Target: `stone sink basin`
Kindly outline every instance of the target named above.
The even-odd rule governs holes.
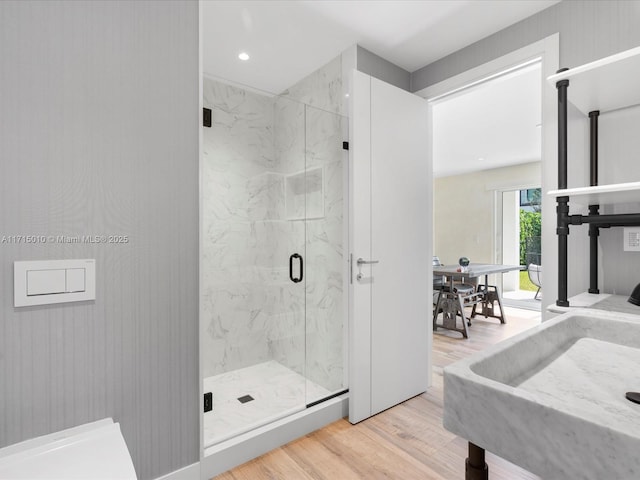
[[[444,425],[447,430],[546,479],[554,480],[571,479],[615,480],[640,479],[640,405],[625,399],[625,392],[640,391],[640,316],[613,312],[576,309],[502,342],[469,358],[444,368]]]

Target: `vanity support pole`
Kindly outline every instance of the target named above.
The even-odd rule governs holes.
[[[589,112],[590,124],[590,186],[598,186],[598,118],[601,113],[597,110]]]
[[[600,112],[596,110],[589,112],[590,124],[590,186],[598,186],[598,119]],[[599,229],[598,225],[594,223],[589,223],[590,252],[590,279],[588,293],[595,294],[599,294],[598,285],[598,243]],[[599,214],[599,205],[589,205],[589,216],[595,216]]]
[[[567,298],[568,264],[567,237],[569,233],[569,215],[568,196],[557,197],[557,228],[556,232],[558,237],[558,297],[556,303],[559,306],[570,306]],[[567,189],[567,89],[570,81],[565,79],[556,83],[558,94],[558,189]]]
[[[488,480],[488,466],[485,461],[485,450],[470,442],[468,442],[468,458],[466,459],[465,472],[465,480]]]
[[[599,226],[594,223],[590,223],[588,232],[590,243],[590,277],[588,293],[595,294],[599,294],[598,283],[598,246]],[[599,205],[589,205],[589,216],[599,216]]]

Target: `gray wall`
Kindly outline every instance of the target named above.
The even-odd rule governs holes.
[[[109,416],[119,422],[140,478],[152,478],[199,460],[198,314],[198,2],[174,1],[150,2],[25,2],[1,1],[0,10],[0,237],[15,235],[128,235],[127,244],[0,243],[0,446]],[[13,261],[62,258],[95,258],[97,266],[96,302],[22,308],[13,308]]]
[[[411,74],[407,71],[383,58],[367,50],[360,46],[357,46],[357,69],[362,72],[403,89],[409,91],[411,84]]]
[[[590,0],[585,1],[565,0],[557,4],[416,71],[411,74],[411,91],[417,91],[522,47],[528,45],[560,31],[560,67],[573,67],[640,45],[640,1]]]
[[[539,13],[412,73],[411,91],[416,91],[559,32],[561,67],[574,67],[640,45],[640,1],[572,1],[566,0]],[[636,181],[640,181],[640,171],[637,167],[637,132],[640,127],[640,106],[618,112],[602,115],[600,119],[600,184]],[[600,272],[599,287],[603,292],[627,295],[640,280],[640,253],[622,251],[622,229],[601,230],[600,243]],[[588,185],[588,119],[570,105],[569,112],[569,187]],[[586,226],[572,226],[569,238],[569,275],[568,290],[570,296],[585,290],[588,286],[588,239]],[[557,274],[555,251],[555,208],[550,201],[543,199],[548,204],[543,206],[543,263],[545,267],[545,276]],[[543,190],[556,189],[555,156],[543,162]],[[608,206],[601,208],[601,213],[621,213],[640,210],[640,204],[613,207]],[[555,301],[557,294],[554,287],[545,297],[545,304]],[[556,124],[555,110],[552,117],[542,121]],[[587,213],[573,207],[571,213]],[[571,86],[567,94],[571,101]]]

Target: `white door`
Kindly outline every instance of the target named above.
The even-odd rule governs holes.
[[[427,103],[424,99],[354,70],[351,82],[350,105],[350,137],[351,265],[349,371],[349,419],[353,424],[425,391],[429,384],[430,374],[432,287],[432,169],[428,159],[429,132]],[[377,263],[358,263],[358,259]]]

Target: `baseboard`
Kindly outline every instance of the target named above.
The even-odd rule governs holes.
[[[200,461],[195,463],[177,470],[156,479],[157,480],[200,480]]]
[[[275,422],[211,447],[205,450],[205,456],[200,463],[200,480],[207,480],[226,471],[327,425],[348,415],[348,392],[337,397]]]

